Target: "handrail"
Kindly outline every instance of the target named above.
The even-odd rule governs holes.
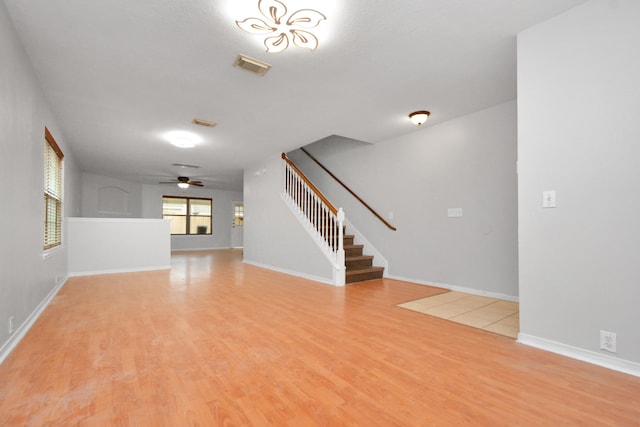
[[[338,210],[322,193],[300,170],[286,155],[285,153],[282,153],[281,158],[293,169],[294,169],[299,176],[316,194],[327,206],[333,214],[338,215]]]
[[[287,157],[284,152],[281,157],[285,162],[283,169],[283,197],[294,213],[302,222],[307,230],[333,265],[333,281],[335,285],[342,287],[345,283],[345,271],[344,228],[345,215],[343,209],[336,209],[320,191],[309,180]]]
[[[308,152],[304,147],[299,148],[326,172],[344,188],[351,194],[360,202],[372,213],[390,229],[396,232],[397,228],[390,224],[372,208],[361,198],[346,185],[313,156]],[[283,156],[285,156],[283,152]]]

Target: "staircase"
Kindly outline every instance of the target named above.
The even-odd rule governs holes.
[[[373,266],[374,255],[363,255],[364,245],[360,244],[354,244],[355,235],[346,234],[346,226],[342,226],[343,232],[343,246],[345,257],[345,284],[353,283],[370,280],[383,279],[384,267]],[[334,232],[325,234],[336,235],[338,234],[337,228],[333,228]]]
[[[373,267],[373,256],[363,255],[363,245],[354,244],[355,235],[349,235],[345,234],[346,227],[344,225],[345,215],[342,209],[337,209],[331,203],[286,156],[284,152],[281,157],[285,162],[283,173],[283,198],[302,222],[333,266],[333,285],[342,286],[346,284],[383,278],[384,267]]]
[[[354,244],[354,235],[343,234],[343,245],[345,253],[345,265],[346,269],[345,278],[345,284],[383,278],[384,267],[379,267],[373,266],[373,256],[369,255],[363,255],[363,245]]]

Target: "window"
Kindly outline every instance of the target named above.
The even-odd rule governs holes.
[[[163,196],[163,218],[171,220],[171,235],[179,235],[212,234],[212,199],[167,196]]]
[[[44,162],[44,233],[43,248],[46,250],[61,245],[62,241],[62,207],[63,171],[62,171],[64,155],[50,132],[45,127]]]
[[[244,221],[244,207],[242,203],[235,203],[234,206],[234,226],[242,226]]]

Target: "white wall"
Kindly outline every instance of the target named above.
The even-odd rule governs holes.
[[[103,217],[128,218],[138,218],[142,217],[142,184],[115,178],[83,172],[82,177],[82,216],[94,218]]]
[[[212,198],[213,202],[212,235],[171,236],[171,250],[196,250],[230,248],[233,217],[233,201],[243,201],[243,193],[231,191],[214,189],[207,187],[191,187],[185,190],[181,190],[175,185],[147,185],[116,178],[88,173],[83,173],[82,185],[83,193],[83,201],[82,217],[140,218],[162,218],[162,196],[167,196]]]
[[[336,206],[343,207],[348,218],[389,261],[389,276],[514,299],[518,296],[517,249],[516,102],[512,101],[437,125],[425,125],[421,128],[415,127],[407,120],[408,133],[404,136],[372,145],[354,141],[337,140],[312,144],[307,150],[393,225],[397,227],[397,231],[392,231],[365,209],[303,153],[298,150],[289,155]],[[463,218],[447,218],[447,208],[463,208]]]
[[[44,130],[45,126],[49,129],[64,153],[64,216],[78,215],[80,208],[80,175],[63,133],[56,123],[50,107],[44,97],[30,62],[20,43],[9,19],[4,3],[0,2],[0,110],[0,197],[1,202],[0,217],[0,362],[8,353],[48,299],[64,281],[67,275],[67,248],[66,223],[64,227],[63,246],[53,251],[44,260],[43,253],[43,192],[44,174],[43,170]],[[8,334],[8,322],[12,315],[17,330],[12,334]]]
[[[170,225],[170,221],[159,219],[93,218],[68,218],[69,260],[69,274],[73,276],[110,273],[166,269],[171,268]]]
[[[549,345],[562,344],[588,357],[606,354],[622,360],[640,362],[640,317],[637,305],[640,299],[640,82],[640,3],[636,0],[594,0],[521,33],[518,38],[519,208],[521,332],[527,338],[547,340]],[[618,355],[599,351],[599,330],[617,332]],[[557,193],[557,208],[541,208],[541,192],[554,189]],[[636,365],[636,374],[640,374],[640,365]]]
[[[244,175],[244,202],[245,210],[244,233],[244,261],[253,264],[332,284],[333,277],[332,266],[316,244],[302,226],[281,197],[283,161],[278,154],[246,169]]]

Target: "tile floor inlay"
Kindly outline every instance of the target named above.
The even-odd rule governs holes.
[[[519,331],[519,303],[452,291],[400,304],[398,306],[407,309],[445,319],[510,337],[516,338]]]

